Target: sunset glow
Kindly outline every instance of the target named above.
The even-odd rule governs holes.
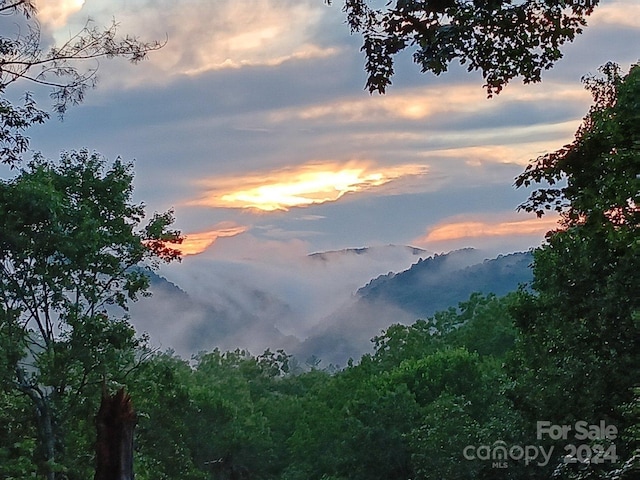
[[[386,184],[404,177],[422,175],[426,174],[427,168],[423,165],[403,165],[387,167],[377,167],[364,163],[351,163],[346,165],[326,164],[312,164],[297,168],[262,175],[254,174],[217,180],[207,183],[208,192],[204,198],[189,203],[214,207],[253,209],[267,212],[276,211],[286,211],[293,207],[302,207],[336,201],[348,193],[366,191]]]
[[[183,256],[194,255],[201,253],[211,246],[219,237],[230,237],[238,235],[248,230],[248,227],[236,224],[232,222],[223,222],[216,225],[214,229],[209,231],[192,233],[186,234],[184,239],[179,248]]]
[[[428,233],[421,241],[422,243],[441,242],[457,240],[465,238],[521,236],[538,235],[544,235],[545,233],[558,227],[558,219],[554,217],[540,219],[536,218],[522,220],[489,222],[491,221],[463,221],[444,223],[433,228]]]

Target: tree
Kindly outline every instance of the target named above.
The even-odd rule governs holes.
[[[525,83],[540,82],[542,71],[551,68],[562,56],[560,48],[564,43],[572,41],[586,24],[586,20],[600,0],[397,0],[388,2],[383,9],[372,8],[367,0],[345,0],[344,8],[351,31],[361,33],[364,40],[362,48],[365,54],[368,77],[366,87],[371,92],[385,93],[394,73],[394,56],[408,48],[414,49],[413,58],[423,72],[431,72],[438,75],[446,71],[455,59],[466,66],[468,71],[481,71],[488,95],[497,94],[513,78],[521,76]]]
[[[513,299],[513,293],[499,298],[493,294],[484,295],[476,292],[472,294],[467,301],[460,302],[457,308],[451,307],[447,310],[437,312],[431,317],[425,320],[418,320],[411,325],[393,324],[380,335],[371,339],[375,346],[375,354],[371,358],[377,370],[382,371],[397,367],[403,361],[416,360],[448,347],[463,347],[482,356],[492,356],[502,359],[513,346],[515,334],[512,317],[509,313],[509,306]]]
[[[574,141],[555,152],[544,155],[532,162],[516,180],[516,187],[526,187],[546,183],[549,187],[536,189],[519,209],[536,213],[540,218],[547,211],[553,210],[563,215],[565,229],[577,228],[592,229],[611,228],[617,234],[623,234],[627,229],[632,233],[636,232],[640,221],[638,165],[640,161],[638,157],[640,137],[640,126],[638,122],[638,97],[640,90],[640,65],[632,66],[628,75],[621,75],[619,65],[609,63],[600,68],[603,77],[592,76],[582,78],[586,89],[590,91],[594,99],[594,103],[577,132]]]
[[[29,478],[35,476],[36,468],[32,461],[35,448],[35,427],[30,414],[31,406],[27,398],[15,395],[11,392],[0,389],[0,430],[2,434],[0,441],[0,478],[9,479]]]
[[[201,480],[207,477],[203,470],[196,467],[194,460],[195,454],[189,447],[200,439],[192,424],[211,433],[214,426],[209,426],[206,414],[207,405],[200,404],[190,390],[192,369],[187,362],[169,353],[155,353],[147,359],[127,377],[127,387],[135,401],[135,407],[138,414],[138,424],[136,430],[135,455],[134,460],[136,478],[140,480],[152,480],[178,478],[188,480]],[[200,447],[208,446],[204,440]]]
[[[161,47],[159,42],[143,42],[132,36],[118,37],[118,26],[115,21],[105,28],[101,28],[88,21],[80,31],[70,37],[64,44],[47,46],[42,37],[42,30],[36,16],[37,9],[34,0],[0,0],[0,16],[12,17],[14,25],[13,33],[6,35],[4,31],[0,35],[0,95],[4,95],[8,87],[17,81],[50,88],[54,111],[62,117],[68,107],[82,102],[87,90],[94,87],[97,81],[98,60],[102,58],[123,57],[134,63],[141,61],[148,53]],[[15,105],[5,98],[0,98],[0,162],[15,166],[28,147],[29,139],[24,133],[30,126],[45,122],[49,115],[37,107],[32,95],[27,92],[22,106]]]
[[[268,354],[255,358],[242,349],[223,353],[216,349],[210,353],[198,355],[191,390],[193,401],[199,407],[200,415],[187,421],[193,435],[190,442],[194,456],[200,466],[206,465],[221,478],[227,475],[231,478],[244,478],[248,475],[259,477],[269,461],[269,451],[272,446],[269,427],[263,413],[256,409],[255,401],[266,394],[270,380],[279,374],[276,358]]]
[[[535,252],[533,292],[521,292],[513,311],[519,333],[514,356],[509,363],[514,386],[511,392],[516,406],[532,420],[545,419],[562,425],[581,420],[592,422],[604,420],[621,430],[629,426],[622,407],[633,400],[633,387],[638,385],[640,374],[640,300],[637,289],[640,279],[640,126],[637,103],[640,96],[640,66],[634,65],[625,77],[616,65],[608,64],[601,69],[604,77],[591,77],[584,80],[595,101],[572,143],[555,152],[539,157],[516,181],[517,186],[548,184],[532,192],[521,208],[544,216],[546,211],[555,210],[561,214],[562,228],[548,234],[545,244]],[[619,455],[629,454],[623,445],[619,445]]]
[[[77,152],[64,155],[60,167],[38,157],[16,177],[0,183],[0,215],[4,229],[0,234],[0,366],[4,366],[0,381],[9,399],[19,390],[32,402],[36,413],[32,426],[37,435],[34,459],[39,471],[52,479],[64,453],[62,438],[76,452],[75,459],[66,462],[65,468],[86,468],[91,462],[79,452],[93,440],[95,433],[91,419],[97,406],[84,390],[101,376],[115,379],[134,358],[134,349],[139,342],[125,318],[113,318],[104,308],[107,303],[119,304],[145,290],[147,281],[142,271],[129,268],[143,260],[172,260],[178,253],[166,244],[179,240],[179,234],[166,229],[172,221],[171,213],[156,215],[145,229],[135,233],[145,209],[131,204],[131,168],[118,160],[108,172],[99,156]],[[23,84],[50,89],[54,110],[61,118],[69,106],[82,102],[87,89],[96,86],[100,58],[123,57],[137,64],[147,53],[163,46],[157,42],[143,42],[132,36],[119,37],[117,22],[101,28],[90,21],[61,45],[54,45],[38,21],[34,0],[0,0],[0,15],[5,23],[0,38],[0,162],[16,169],[29,147],[28,128],[47,121],[49,114],[37,106],[34,95],[27,92],[21,105],[7,97],[9,87]],[[64,422],[73,415],[77,415],[74,422]]]
[[[146,292],[148,278],[139,265],[146,263],[151,266],[178,258],[179,251],[172,247],[181,240],[179,232],[168,229],[173,220],[171,212],[156,214],[143,226],[144,206],[132,203],[132,180],[131,165],[118,160],[109,165],[99,154],[81,151],[64,153],[58,164],[38,156],[12,179],[0,181],[0,222],[3,226],[0,239],[0,336],[2,359],[11,373],[11,378],[4,378],[4,388],[13,388],[30,399],[36,413],[39,454],[36,462],[49,479],[53,479],[58,457],[64,454],[64,429],[77,428],[64,422],[73,413],[86,420],[93,415],[95,405],[88,400],[87,389],[107,380],[119,380],[135,361],[135,349],[139,342],[125,316],[116,316],[116,307],[126,309],[127,302]],[[93,434],[93,425],[87,424],[83,435]]]

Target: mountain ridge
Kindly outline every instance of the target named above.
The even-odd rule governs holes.
[[[502,255],[460,268],[448,268],[447,264],[452,260],[463,263],[461,256],[473,255],[474,249],[463,249],[422,259],[405,271],[377,277],[359,290],[356,296],[369,300],[381,300],[392,303],[420,316],[429,316],[439,310],[454,306],[466,297],[447,306],[453,299],[462,296],[468,297],[471,293],[478,292],[486,294],[491,293],[501,296],[514,290],[521,284],[526,284],[534,278],[530,267],[533,260],[532,252],[519,252]],[[448,295],[447,291],[455,293]]]
[[[403,272],[383,274],[373,279],[357,291],[351,302],[338,309],[315,329],[300,345],[295,354],[302,355],[310,354],[336,365],[344,365],[349,358],[355,359],[370,351],[372,347],[370,340],[393,323],[409,324],[420,318],[426,318],[441,310],[458,307],[459,303],[467,300],[472,293],[479,292],[485,294],[493,293],[500,296],[515,290],[521,285],[530,282],[533,276],[530,266],[533,259],[532,252],[521,252],[503,255],[490,259],[478,260],[483,253],[474,249],[462,249],[421,259]]]

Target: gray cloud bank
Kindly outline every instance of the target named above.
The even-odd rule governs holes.
[[[428,229],[446,218],[461,215],[474,216],[513,211],[526,197],[525,192],[513,192],[513,181],[530,159],[568,143],[591,102],[579,79],[610,59],[626,64],[637,60],[640,28],[629,9],[636,9],[634,1],[610,2],[599,6],[586,32],[565,48],[565,57],[545,75],[543,84],[522,86],[516,80],[496,98],[487,101],[480,78],[457,67],[441,77],[420,74],[408,57],[399,59],[394,84],[385,97],[369,95],[363,88],[365,80],[359,37],[350,36],[338,3],[329,8],[316,0],[259,1],[255,0],[130,2],[102,0],[66,9],[72,25],[59,26],[64,16],[51,20],[62,38],[90,16],[103,24],[116,15],[123,32],[133,32],[145,38],[170,38],[167,46],[136,67],[120,61],[101,62],[99,89],[88,93],[86,103],[70,110],[64,122],[50,121],[31,130],[33,148],[55,158],[60,150],[87,147],[114,158],[136,159],[136,197],[147,204],[150,211],[175,208],[179,228],[186,233],[206,231],[222,221],[249,227],[261,240],[304,240],[309,251],[375,244],[411,244]],[[272,172],[317,161],[343,164],[355,160],[369,161],[381,167],[408,164],[423,164],[429,171],[419,182],[394,184],[395,190],[383,187],[304,210],[307,215],[323,218],[315,222],[300,222],[300,209],[257,217],[246,210],[188,205],[188,201],[202,194],[198,180],[236,175],[241,186],[243,172]],[[227,58],[236,65],[223,65]]]

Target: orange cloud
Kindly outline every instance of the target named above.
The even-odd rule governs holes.
[[[446,90],[434,88],[417,88],[391,92],[384,96],[364,97],[360,96],[354,97],[341,98],[329,103],[325,102],[300,108],[291,108],[283,109],[271,115],[271,119],[276,122],[294,119],[305,121],[320,121],[330,118],[332,122],[347,123],[353,123],[368,122],[393,119],[412,120],[421,120],[443,112],[458,111],[474,112],[483,109],[491,108],[491,102],[478,102],[479,99],[484,99],[482,92],[468,86],[448,86]]]
[[[338,200],[347,193],[366,191],[405,177],[422,175],[426,174],[427,167],[423,165],[408,164],[388,167],[376,167],[367,162],[351,162],[343,165],[334,163],[310,164],[295,168],[261,174],[256,173],[241,176],[216,179],[205,183],[209,192],[202,198],[189,203],[193,205],[200,205],[212,207],[255,209],[267,212],[276,211],[286,211],[293,207],[304,207]]]
[[[596,7],[589,23],[593,25],[604,24],[616,25],[621,27],[636,28],[640,27],[640,7],[635,0],[621,0]]]
[[[545,218],[540,219],[536,218],[521,220],[489,222],[491,221],[460,221],[440,224],[431,229],[419,242],[422,243],[431,243],[457,240],[469,238],[523,236],[544,235],[545,233],[558,227],[558,217]]]
[[[248,227],[236,224],[232,222],[221,222],[215,226],[213,230],[202,232],[186,234],[184,239],[179,248],[183,256],[198,254],[201,253],[213,244],[219,237],[232,237],[240,234],[248,230]]]

